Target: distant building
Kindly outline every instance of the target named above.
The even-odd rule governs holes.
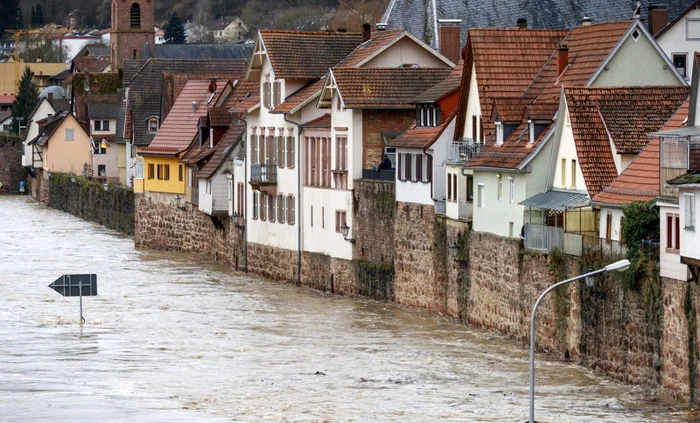
[[[224,42],[236,40],[239,40],[245,37],[249,30],[249,27],[238,17],[233,18],[232,20],[228,17],[222,16],[221,19],[215,20],[208,24],[207,28],[216,42]]]

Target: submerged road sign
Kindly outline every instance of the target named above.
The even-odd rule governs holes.
[[[64,275],[60,277],[48,286],[63,296],[67,297],[80,296],[80,321],[81,323],[85,321],[82,314],[82,296],[97,296],[97,287],[96,274],[78,274],[74,275]]]

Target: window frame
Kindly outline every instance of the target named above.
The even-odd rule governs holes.
[[[65,140],[68,141],[75,141],[75,129],[73,128],[66,128],[65,131]],[[70,137],[69,135],[70,133]]]
[[[694,224],[695,222],[695,198],[694,193],[683,193],[683,197],[684,217],[683,226],[684,230],[693,231],[695,230]]]

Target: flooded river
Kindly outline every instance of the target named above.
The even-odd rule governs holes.
[[[491,333],[473,330],[428,314],[381,303],[330,296],[241,274],[205,259],[180,254],[134,250],[132,239],[18,197],[0,197],[0,293],[0,422],[310,422],[525,422],[528,396],[527,351]],[[540,360],[538,364],[537,421],[542,422],[690,422],[668,404],[644,402],[641,389],[605,381],[577,366]],[[85,326],[79,325],[78,298],[63,298],[46,286],[60,275],[71,273],[97,273],[99,296],[84,299]]]

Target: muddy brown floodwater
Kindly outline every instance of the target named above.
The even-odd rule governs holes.
[[[238,273],[204,258],[175,253],[134,250],[132,239],[18,197],[0,197],[0,375],[0,421],[7,422],[512,422],[526,421],[528,400],[528,354],[523,348],[494,334],[468,328],[423,312],[377,302],[331,296]],[[537,378],[537,420],[541,422],[688,422],[687,412],[668,404],[644,401],[641,389],[606,381],[575,365],[539,359]],[[46,286],[60,275],[71,273],[97,273],[99,296],[84,299],[85,326],[78,325],[78,298],[62,298]]]

